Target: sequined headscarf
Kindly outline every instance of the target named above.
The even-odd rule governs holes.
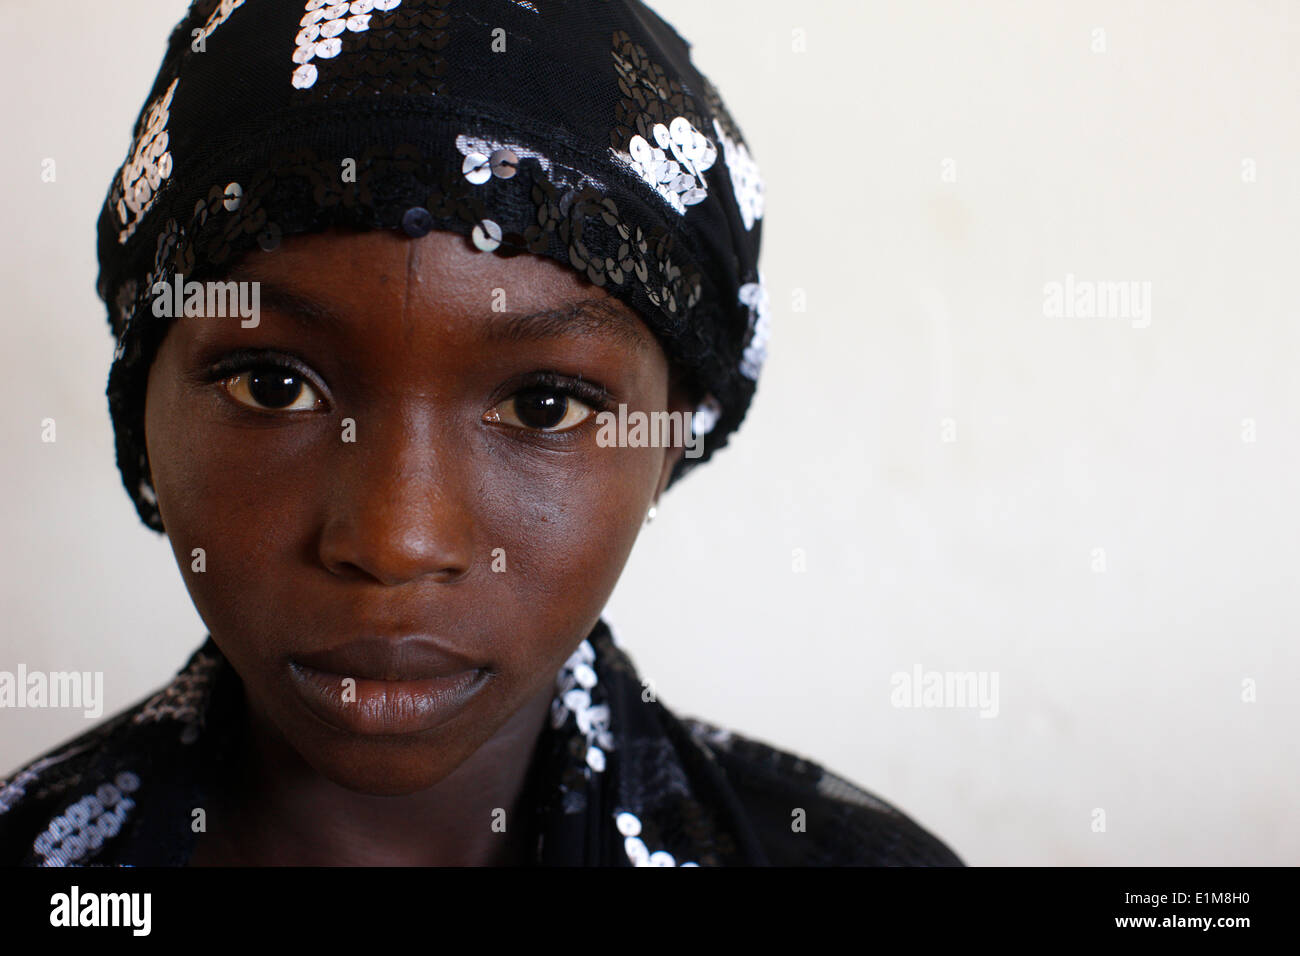
[[[99,291],[117,342],[107,390],[122,478],[145,524],[162,531],[144,443],[143,410],[148,369],[171,319],[156,319],[150,306],[155,283],[217,276],[247,250],[273,250],[286,236],[336,227],[396,229],[415,238],[435,229],[455,231],[484,253],[545,255],[571,267],[638,311],[693,394],[695,431],[704,433],[701,456],[681,459],[673,478],[710,457],[742,420],[754,393],[768,334],[768,300],[758,268],[764,194],[757,163],[714,86],[691,64],[689,44],[639,0],[197,0],[173,32],[159,74],[138,119],[127,156],[112,182],[98,221]]]

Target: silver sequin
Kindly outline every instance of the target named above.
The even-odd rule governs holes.
[[[225,188],[224,193],[223,206],[228,211],[236,211],[239,207],[242,200],[242,188],[238,182],[230,182]]]
[[[342,44],[340,38],[334,37],[317,42],[313,48],[316,56],[325,59],[332,58],[338,55],[342,49]]]
[[[325,21],[320,24],[320,36],[327,39],[337,37],[348,29],[346,20],[340,18]]]
[[[479,152],[472,152],[466,155],[462,167],[462,171],[466,178],[471,184],[480,185],[488,181],[492,175],[489,157]]]
[[[644,842],[638,837],[634,836],[630,836],[625,839],[624,843],[625,851],[629,859],[636,865],[641,866],[648,865],[650,854]]]
[[[486,219],[475,225],[472,234],[472,241],[479,250],[490,253],[499,247],[502,236],[501,227],[494,221]]]
[[[739,291],[739,301],[750,308],[749,337],[743,353],[739,371],[747,377],[756,381],[767,356],[767,345],[770,332],[770,301],[762,275],[760,273],[758,282],[743,284]]]
[[[632,135],[626,153],[615,152],[617,156],[649,184],[678,212],[684,214],[688,206],[698,204],[707,198],[707,186],[703,174],[715,163],[717,148],[683,116],[677,116],[668,124],[656,123],[650,132],[658,146],[654,146],[640,134]]]
[[[715,427],[722,410],[720,404],[715,397],[709,394],[699,403],[692,418],[692,430],[694,434],[699,435],[707,434]]]
[[[641,822],[637,816],[627,811],[617,814],[616,821],[616,825],[620,833],[626,837],[632,837],[639,836],[641,829]]]
[[[732,141],[723,130],[719,122],[715,118],[714,123],[715,132],[723,148],[725,161],[729,171],[735,198],[741,212],[745,228],[750,231],[756,222],[764,216],[764,184],[757,164],[750,155],[745,144]]]

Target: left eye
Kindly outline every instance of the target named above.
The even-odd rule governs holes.
[[[532,388],[520,391],[488,412],[483,418],[487,421],[496,422],[518,427],[549,432],[567,431],[581,424],[594,413],[592,408],[574,397],[553,388]]]

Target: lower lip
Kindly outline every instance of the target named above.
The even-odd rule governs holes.
[[[345,683],[347,676],[322,671],[294,662],[290,667],[294,686],[309,709],[319,718],[339,730],[360,735],[406,735],[431,730],[453,718],[485,684],[487,675],[482,669],[469,670],[455,675],[414,680],[381,680],[354,678],[355,688]]]

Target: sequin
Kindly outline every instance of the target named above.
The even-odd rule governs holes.
[[[575,690],[567,691],[561,698],[566,707],[573,711],[577,711],[584,710],[590,706],[590,694],[585,690]]]
[[[316,81],[318,74],[316,66],[310,63],[304,63],[294,70],[292,78],[292,83],[295,88],[303,89],[310,88]]]
[[[637,816],[627,811],[619,813],[616,817],[616,824],[617,828],[622,835],[626,837],[635,837],[639,835],[641,831],[641,822]]]
[[[757,164],[750,155],[745,143],[733,140],[723,129],[719,121],[714,119],[715,132],[723,146],[724,158],[730,174],[735,198],[741,212],[745,228],[751,230],[756,222],[762,218],[764,209],[764,184]]]
[[[320,36],[327,39],[337,37],[347,30],[347,21],[341,18],[324,21],[320,25]]]
[[[676,865],[675,859],[669,852],[660,850],[650,854],[648,862],[650,866],[665,867],[672,867]]]
[[[625,851],[629,859],[636,865],[640,866],[648,864],[650,853],[643,841],[638,836],[630,836],[625,839],[624,844]]]
[[[698,204],[708,196],[703,173],[712,166],[716,152],[702,135],[683,116],[672,119],[672,125],[656,124],[650,132],[660,146],[652,146],[646,138],[638,134],[631,136],[626,153],[616,151],[615,155],[658,192],[673,209],[684,215],[687,206]],[[674,158],[669,158],[668,151],[672,152]]]
[[[452,0],[427,0],[407,14],[400,10],[400,0],[355,0],[351,3],[338,3],[315,11],[321,15],[321,35],[312,48],[312,56],[340,61],[322,70],[319,80],[298,88],[310,91],[305,98],[317,101],[343,99],[364,92],[425,96],[445,93],[446,61],[441,51],[450,37],[450,20],[444,9]],[[341,39],[345,30],[352,39],[338,48],[318,44]]]
[[[583,664],[574,669],[575,678],[580,686],[588,689],[595,685],[597,679],[594,671],[589,665]]]
[[[468,181],[473,184],[480,185],[488,181],[493,176],[489,158],[479,152],[470,152],[465,157],[462,167],[462,171]]]
[[[681,85],[648,57],[642,47],[632,42],[627,32],[615,31],[613,55],[622,100],[616,110],[616,124],[611,133],[611,146],[615,156],[655,189],[674,210],[681,214],[707,197],[707,185],[703,175],[714,163],[718,149],[698,130],[703,120],[690,96]],[[659,145],[652,148],[651,139]]]
[[[492,174],[502,179],[508,179],[514,176],[517,170],[519,159],[518,155],[511,149],[499,149],[494,152],[490,158],[491,170]]]
[[[421,207],[412,207],[404,213],[402,221],[402,229],[413,238],[423,237],[434,228],[434,220],[428,209]]]
[[[761,274],[758,282],[743,284],[739,291],[739,301],[750,308],[750,317],[746,343],[739,370],[748,378],[757,380],[766,359],[767,348],[770,326],[770,302]]]
[[[152,206],[162,182],[170,176],[172,169],[171,153],[158,149],[158,142],[166,143],[166,128],[170,105],[179,81],[172,79],[166,91],[150,103],[145,113],[144,121],[133,143],[130,155],[113,187],[109,203],[117,212],[122,226],[118,238],[120,243],[125,243],[135,231],[140,221]]]
[[[499,247],[502,235],[501,227],[494,221],[486,219],[475,225],[472,234],[473,243],[480,251],[491,252]]]
[[[302,29],[295,37],[295,45],[301,47],[309,45],[315,42],[319,37],[321,33],[320,25],[312,24]]]
[[[340,39],[334,37],[317,42],[313,48],[316,56],[325,59],[336,57],[342,51],[342,44]]]
[[[593,771],[602,772],[605,770],[606,763],[604,751],[594,745],[588,748],[586,756],[586,761],[588,765]]]
[[[238,182],[231,182],[225,187],[223,205],[227,211],[234,211],[239,208],[242,198],[243,193],[242,188]]]
[[[716,398],[710,394],[705,397],[696,407],[692,420],[692,430],[694,434],[703,435],[713,430],[721,414],[721,407]]]

